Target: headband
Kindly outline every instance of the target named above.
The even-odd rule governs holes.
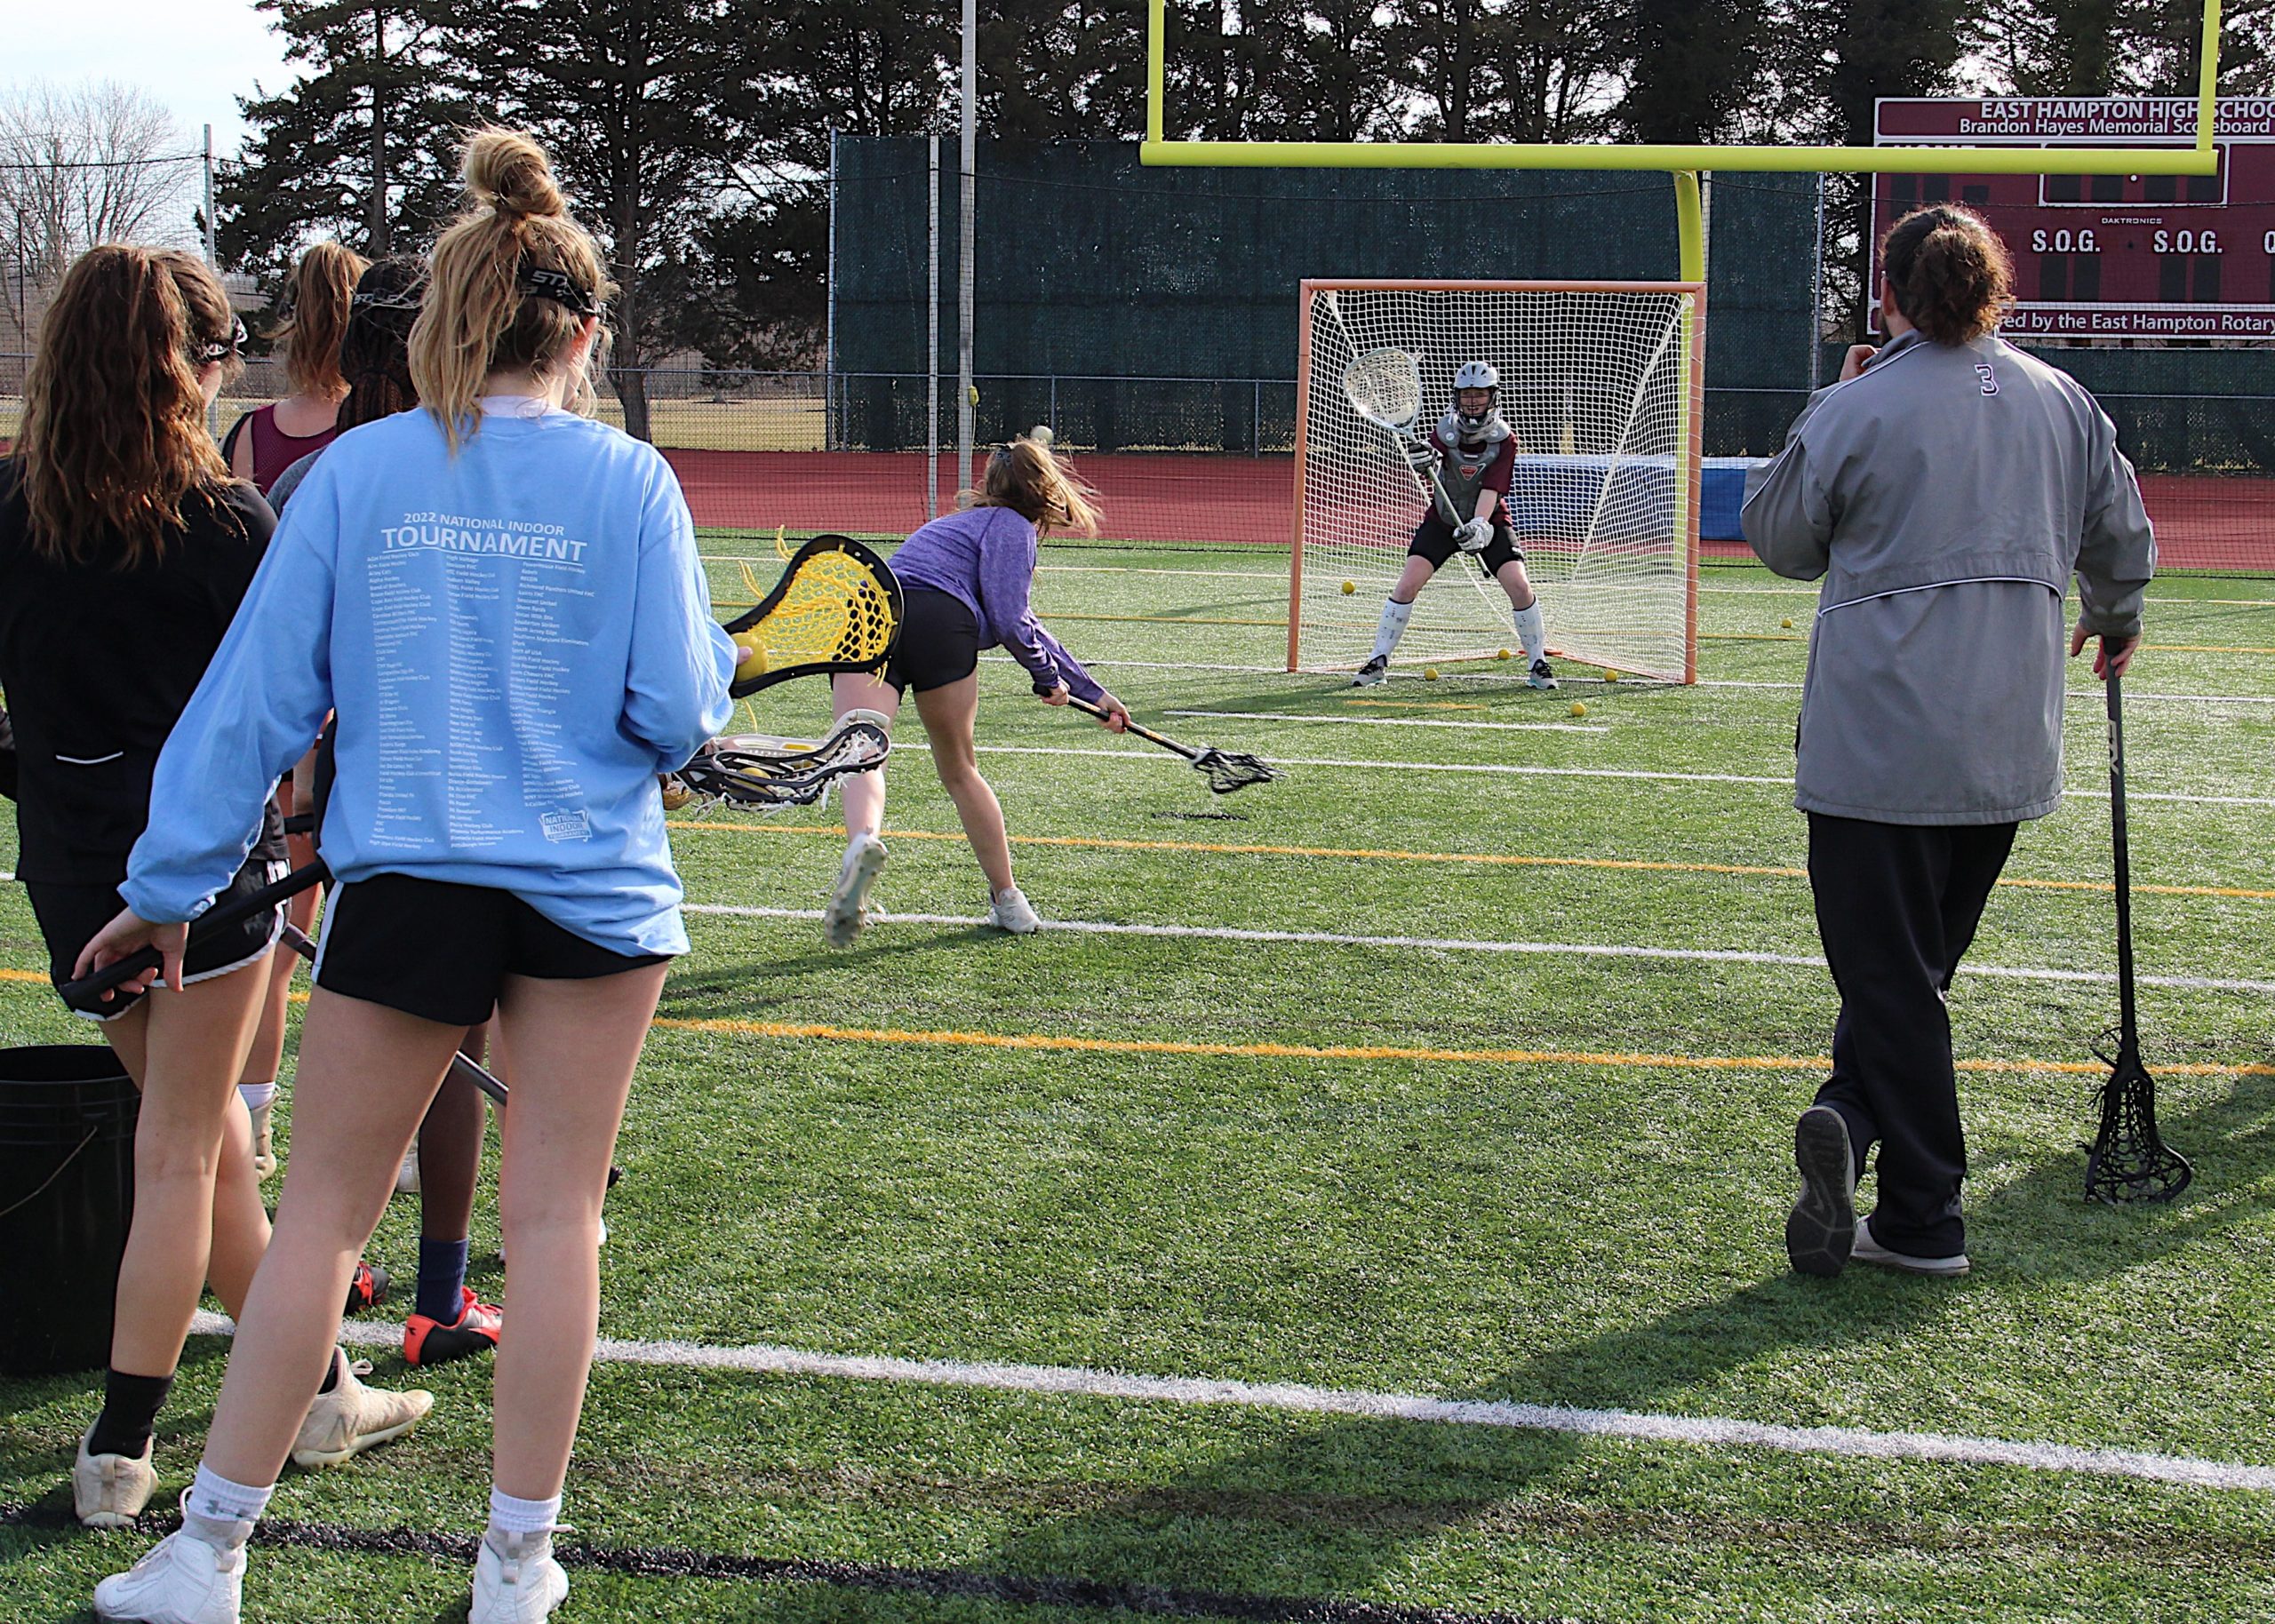
[[[574,281],[566,271],[534,266],[524,259],[516,269],[516,288],[524,296],[547,299],[562,305],[580,317],[599,317],[603,309],[589,291]]]

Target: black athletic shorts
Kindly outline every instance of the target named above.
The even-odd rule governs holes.
[[[328,904],[314,981],[327,990],[447,1025],[474,1026],[490,1018],[507,976],[556,980],[594,979],[667,961],[670,954],[621,955],[567,931],[508,890],[382,873],[339,887]]]
[[[1417,528],[1408,554],[1424,558],[1440,569],[1460,550],[1451,527],[1433,509]],[[1525,554],[1515,544],[1513,534],[1505,514],[1497,508],[1492,522],[1493,535],[1487,545],[1473,556],[1477,557],[1488,575],[1497,575],[1498,569],[1512,562],[1523,562]]]
[[[74,978],[75,961],[86,944],[127,905],[116,888],[105,886],[27,881],[27,891],[51,958],[51,979],[59,987]],[[193,921],[190,942],[184,956],[184,981],[190,985],[248,967],[264,959],[277,940],[283,917],[281,905],[216,932],[200,933]],[[283,878],[288,864],[257,856],[248,861],[214,901],[216,906]],[[75,1010],[85,1018],[100,1022],[116,1019],[144,995],[121,989],[100,1014]]]
[[[898,690],[929,691],[960,681],[975,673],[983,640],[972,611],[954,595],[928,587],[905,588],[901,631],[892,657],[882,677]]]

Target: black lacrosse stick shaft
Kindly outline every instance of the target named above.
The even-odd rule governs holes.
[[[1145,727],[1132,720],[1125,720],[1125,730],[1140,738],[1172,752],[1192,761],[1199,761],[1205,752],[1185,744]],[[1073,707],[1094,718],[1104,720],[1109,713],[1101,707],[1085,699],[1070,697],[1068,703]]]
[[[2120,679],[2113,670],[2107,674],[2105,695],[2110,772],[2120,1014],[2119,1036],[2121,1051],[2138,1052],[2138,1045],[2129,884],[2129,842],[2126,794]]]

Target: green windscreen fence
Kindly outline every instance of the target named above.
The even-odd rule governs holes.
[[[1133,144],[1105,142],[1027,144],[981,141],[976,163],[974,370],[980,381],[977,435],[985,442],[1047,421],[1065,442],[1099,451],[1286,451],[1293,443],[1298,283],[1307,277],[1672,281],[1679,273],[1673,184],[1666,175],[1467,171],[1145,170]],[[928,147],[922,138],[840,138],[835,145],[832,333],[833,442],[841,449],[906,450],[925,445]],[[1710,455],[1771,452],[1811,384],[1818,208],[1815,177],[1747,177],[1712,182],[1706,438]],[[954,143],[943,142],[940,204],[941,372],[954,378],[959,199]],[[941,388],[941,437],[954,442],[953,381]]]

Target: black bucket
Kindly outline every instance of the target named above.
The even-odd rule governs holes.
[[[134,1136],[140,1095],[108,1046],[56,1046],[0,1049],[0,1376],[30,1376],[102,1367],[108,1362],[117,1275],[132,1216]]]

